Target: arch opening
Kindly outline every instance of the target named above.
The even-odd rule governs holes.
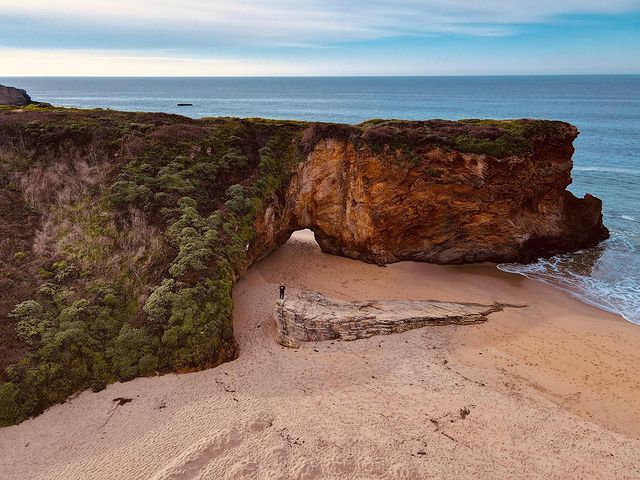
[[[320,247],[315,237],[313,230],[306,228],[308,229],[302,229],[294,231],[290,236],[287,242],[301,242],[313,244],[319,248]]]

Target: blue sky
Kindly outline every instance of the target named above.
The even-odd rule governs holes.
[[[0,76],[45,75],[450,75],[481,74],[640,73],[640,0],[348,0],[162,0],[146,1],[124,0],[0,0]]]

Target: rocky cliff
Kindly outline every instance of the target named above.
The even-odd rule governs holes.
[[[409,122],[374,120],[356,126],[256,119],[212,118],[197,120],[167,114],[63,109],[35,104],[28,108],[0,108],[0,344],[0,425],[18,422],[81,389],[102,389],[109,383],[162,372],[196,370],[234,358],[236,353],[232,329],[232,288],[247,267],[287,240],[293,231],[310,227],[324,251],[380,264],[408,259],[441,263],[492,261],[527,261],[541,256],[592,246],[607,236],[598,198],[577,199],[565,189],[570,182],[575,127],[562,122],[524,120],[502,121],[481,120]]]
[[[33,102],[30,97],[25,90],[7,86],[0,85],[0,105],[21,106],[25,106]]]
[[[528,262],[544,256],[593,246],[609,235],[602,222],[601,201],[590,195],[580,200],[565,189],[571,182],[573,141],[579,133],[575,127],[562,122],[542,122],[523,120],[515,122],[380,122],[359,133],[320,136],[303,162],[299,164],[283,193],[257,219],[258,254],[278,245],[297,229],[310,228],[324,251],[379,264],[410,260],[438,263],[499,262]],[[513,129],[515,125],[521,132],[531,129],[526,148],[512,138],[513,146],[500,149],[490,142],[499,142],[503,128]],[[410,138],[405,144],[375,146],[379,136],[386,138]],[[459,150],[440,140],[448,133],[463,145]]]

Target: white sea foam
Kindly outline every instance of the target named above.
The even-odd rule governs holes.
[[[581,270],[575,267],[575,263],[585,251],[577,254],[557,257],[527,265],[517,264],[501,264],[497,266],[502,271],[519,274],[531,279],[543,282],[564,291],[584,302],[606,311],[618,314],[630,322],[640,324],[640,287],[638,283],[638,266],[637,256],[625,259],[617,258],[608,258],[606,253],[598,260],[598,264],[593,267],[588,274],[577,273]]]
[[[587,166],[575,166],[574,164],[573,171],[590,172],[611,173],[615,173],[631,175],[636,175],[640,176],[640,170],[636,169],[621,168],[613,167]]]

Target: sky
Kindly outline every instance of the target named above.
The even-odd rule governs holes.
[[[193,0],[0,0],[0,76],[247,76],[348,75],[474,75],[640,73],[640,0]]]

